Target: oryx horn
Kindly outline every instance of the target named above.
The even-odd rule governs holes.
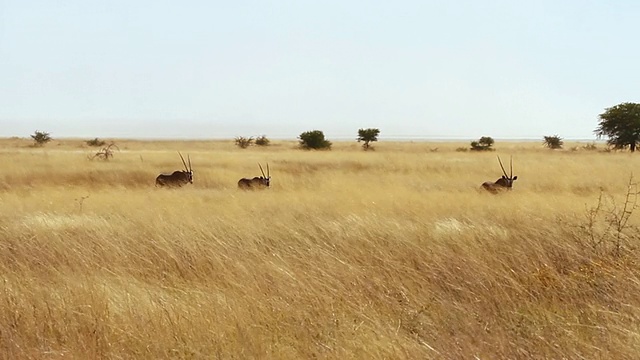
[[[501,161],[500,157],[498,155],[497,157],[502,170],[505,177],[509,177],[506,172]]]
[[[262,167],[261,166],[259,162],[258,164],[260,169],[263,176],[263,178],[267,178],[267,177],[264,172]],[[268,167],[268,164],[267,165]]]
[[[512,156],[510,156],[510,178],[514,177],[513,176],[513,165]]]
[[[191,170],[188,168],[186,163],[183,157],[179,151],[178,150],[179,156],[180,156],[186,171],[187,171],[187,172]]]

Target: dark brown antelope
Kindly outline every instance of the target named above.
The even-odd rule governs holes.
[[[188,154],[188,166],[181,154],[178,152],[185,168],[185,170],[181,171],[175,171],[169,175],[165,174],[161,174],[157,176],[155,184],[156,186],[165,187],[163,186],[172,187],[180,187],[188,183],[193,183],[193,172],[191,166],[190,156]]]
[[[504,190],[512,190],[513,182],[517,180],[517,176],[513,176],[513,172],[512,157],[510,160],[510,173],[508,176],[501,161],[500,157],[498,155],[498,160],[500,165],[503,172],[503,176],[495,182],[484,182],[481,187],[494,194],[496,194]]]
[[[262,175],[261,177],[255,177],[251,179],[243,178],[238,181],[238,188],[246,190],[253,189],[257,189],[268,188],[270,185],[270,172],[268,162],[267,165],[267,174],[264,173],[263,169],[260,164],[258,164],[261,171]]]

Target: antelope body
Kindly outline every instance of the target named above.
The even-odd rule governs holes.
[[[238,188],[246,190],[252,189],[256,189],[269,188],[270,184],[270,172],[268,163],[267,165],[267,173],[266,176],[260,164],[258,164],[263,175],[259,177],[255,177],[251,179],[247,178],[243,178],[238,181]]]
[[[171,175],[165,174],[161,174],[157,176],[155,183],[156,186],[165,187],[163,186],[172,187],[180,187],[188,183],[193,183],[193,172],[191,166],[190,156],[188,154],[188,162],[189,166],[187,168],[187,164],[181,154],[179,153],[183,163],[185,170],[179,171],[181,170],[174,171]]]
[[[503,172],[503,175],[497,181],[493,182],[488,181],[482,184],[482,188],[494,194],[496,194],[504,190],[512,190],[513,182],[517,180],[517,176],[513,176],[512,157],[510,160],[510,173],[508,176],[505,170],[501,161],[500,157],[498,156],[499,163]]]

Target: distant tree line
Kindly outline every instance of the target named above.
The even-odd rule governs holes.
[[[599,114],[599,123],[594,132],[598,139],[607,138],[607,144],[614,149],[629,149],[633,153],[640,144],[640,103],[624,102],[606,109],[603,113]],[[332,145],[331,141],[327,140],[322,130],[314,130],[301,133],[298,137],[300,149],[330,150]],[[359,128],[356,141],[361,142],[364,150],[373,150],[372,143],[378,141],[380,130],[376,128]],[[253,145],[262,146],[270,146],[270,141],[265,134],[256,138],[239,136],[235,138],[235,145],[244,149]],[[484,136],[470,143],[470,151],[492,151],[495,140],[488,136]],[[543,136],[543,145],[550,149],[562,149],[564,144],[563,140],[559,135]],[[52,140],[49,132],[37,130],[31,136],[36,147],[41,147]],[[96,147],[105,146],[106,142],[97,138],[86,141],[87,145]],[[111,157],[113,145],[103,152],[105,159]],[[466,148],[458,148],[457,151],[466,151]]]

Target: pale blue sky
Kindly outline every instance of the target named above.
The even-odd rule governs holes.
[[[640,102],[640,1],[541,0],[537,1],[494,0],[476,1],[290,1],[264,1],[65,0],[0,0],[0,136],[27,136],[37,129],[51,132],[53,137],[216,138],[265,134],[274,138],[294,138],[303,131],[321,129],[329,139],[354,138],[360,127],[379,127],[382,137],[475,138],[485,135],[497,138],[537,138],[554,133],[566,138],[593,138],[599,115],[605,108],[625,101]]]

